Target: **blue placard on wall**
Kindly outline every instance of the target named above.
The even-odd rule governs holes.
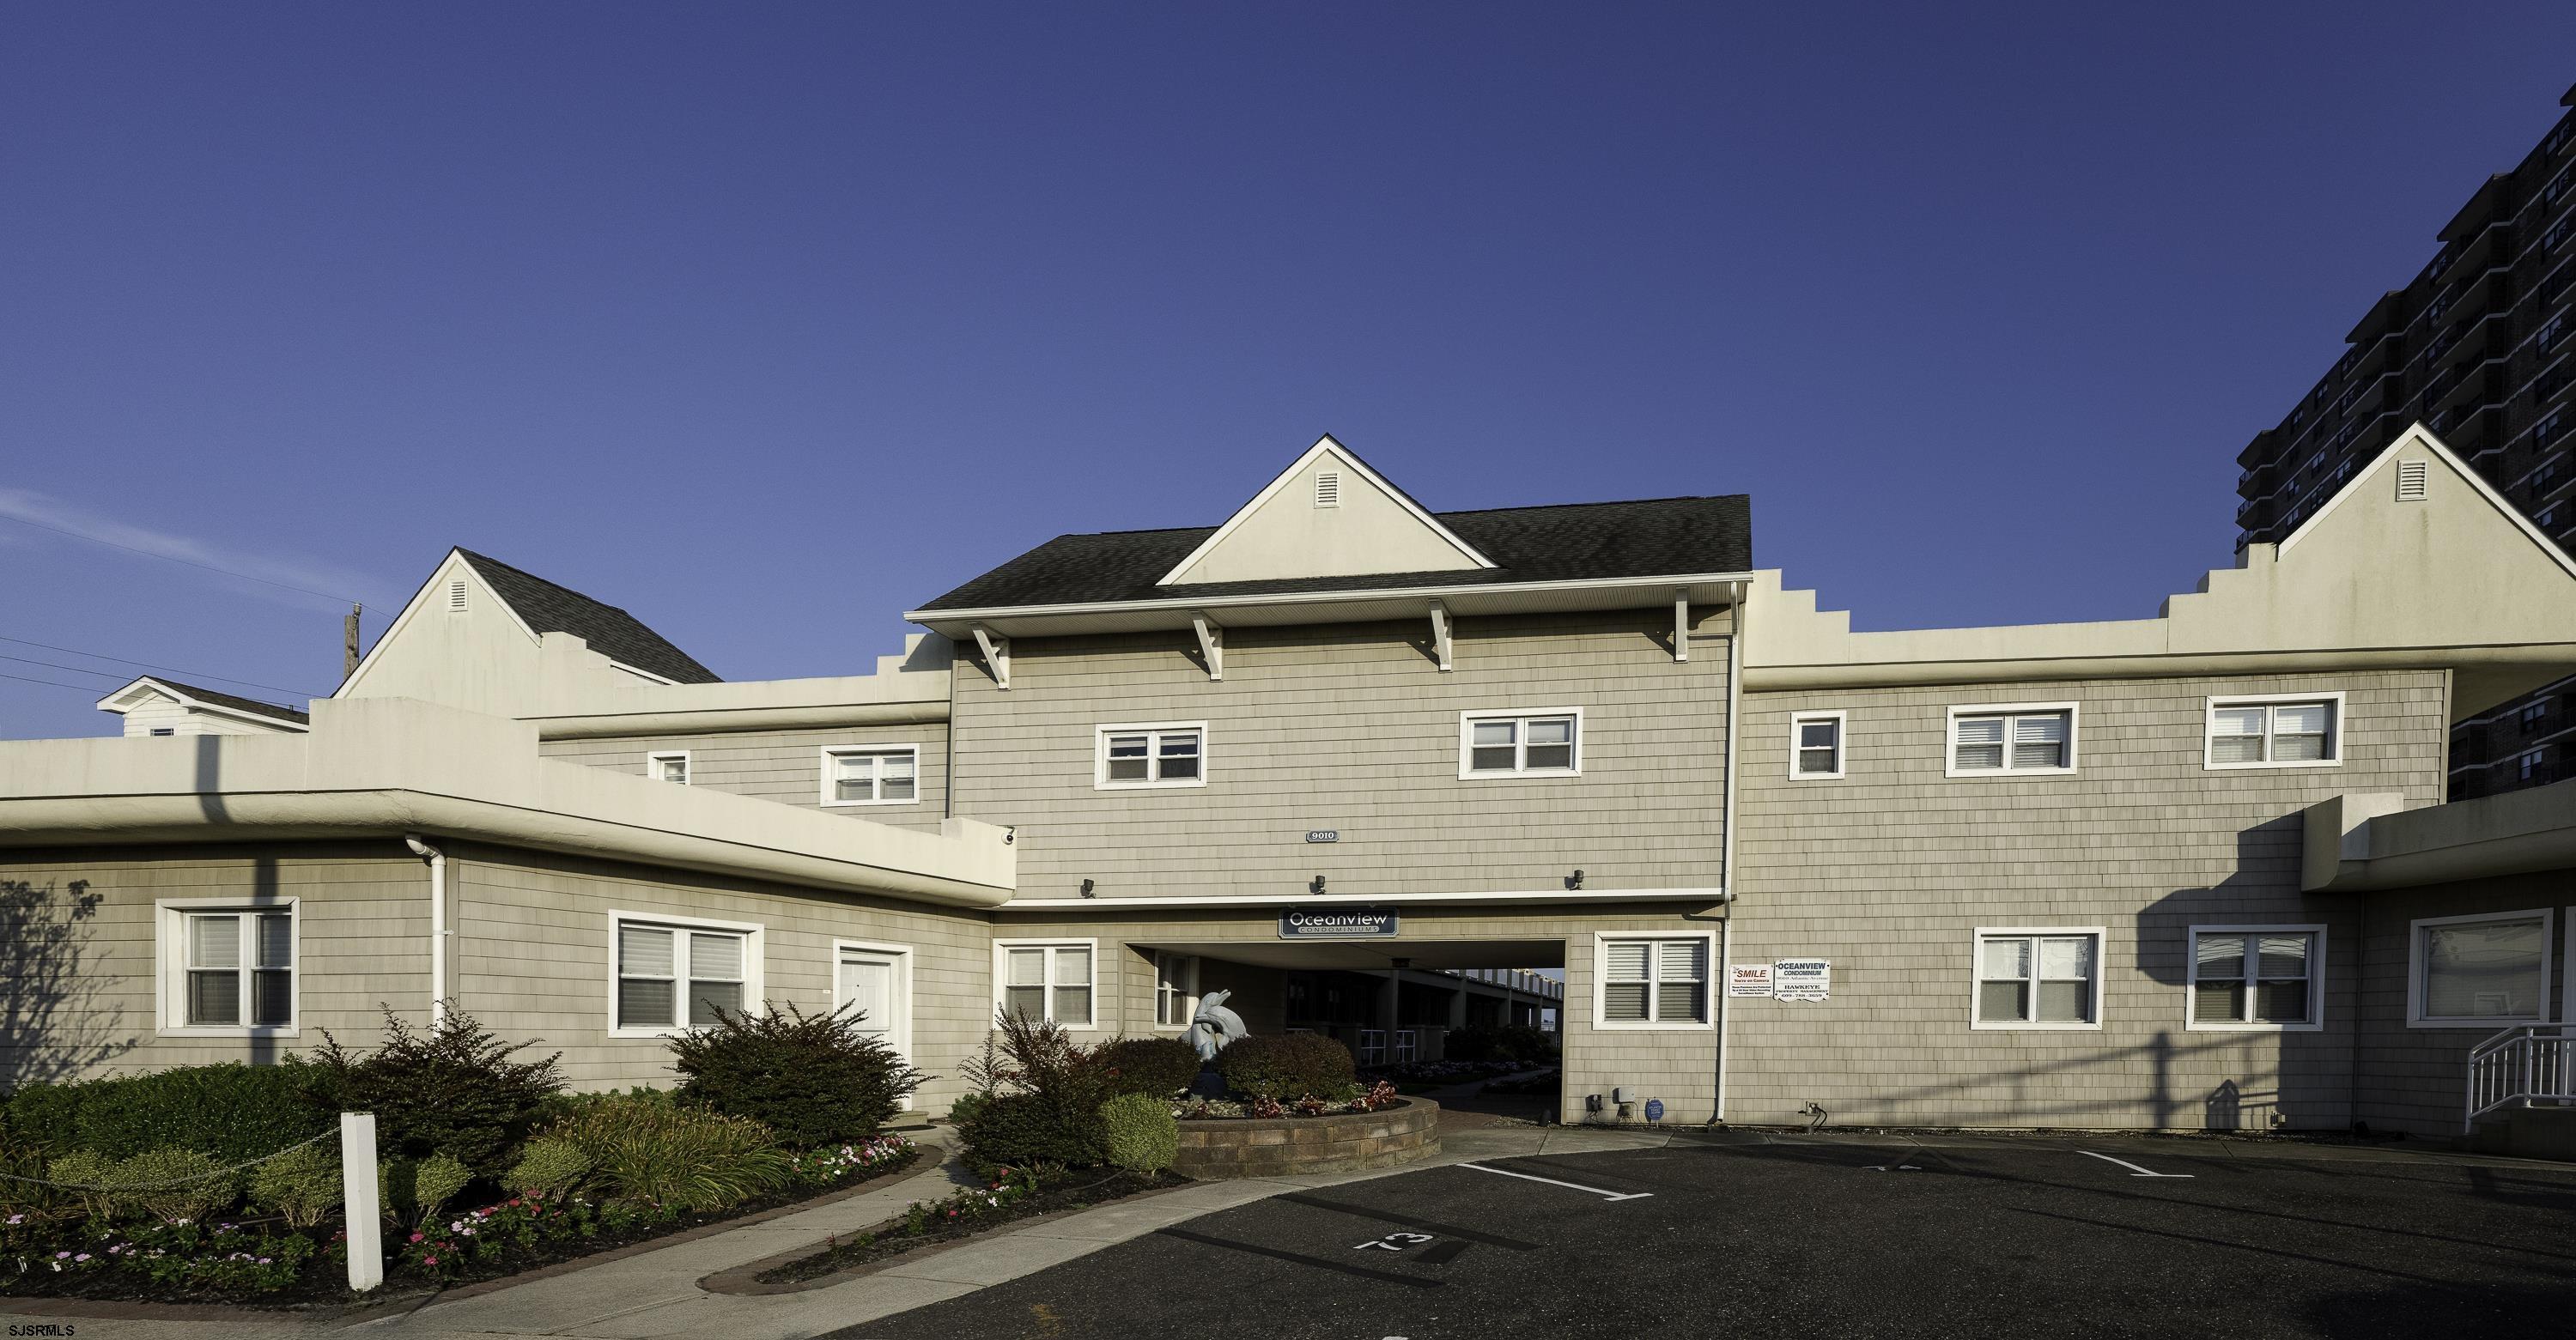
[[[1660,1121],[1664,1116],[1665,1108],[1660,1099],[1648,1101],[1645,1106],[1645,1116],[1650,1121]]]

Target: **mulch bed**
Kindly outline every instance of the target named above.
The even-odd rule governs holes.
[[[84,1308],[78,1315],[183,1318],[201,1317],[206,1304],[328,1314],[341,1310],[377,1311],[415,1298],[473,1296],[531,1279],[562,1273],[829,1204],[875,1189],[914,1170],[924,1151],[917,1147],[910,1155],[857,1181],[823,1189],[797,1188],[748,1201],[725,1210],[640,1222],[614,1232],[604,1227],[593,1236],[541,1241],[496,1261],[473,1261],[442,1281],[404,1272],[400,1261],[389,1261],[384,1285],[366,1295],[353,1294],[347,1287],[345,1266],[320,1252],[292,1286],[249,1293],[162,1286],[136,1273],[106,1270],[19,1281],[0,1288],[0,1300],[84,1300],[118,1309],[108,1314]],[[64,1288],[48,1294],[25,1286],[58,1281]],[[389,1227],[386,1240],[389,1248],[397,1237]]]
[[[784,1292],[829,1277],[863,1269],[923,1249],[950,1244],[1001,1228],[1064,1212],[1076,1211],[1131,1197],[1188,1185],[1191,1180],[1168,1170],[1149,1175],[1121,1169],[1086,1169],[1043,1182],[1037,1192],[1014,1202],[998,1213],[950,1222],[935,1222],[918,1233],[906,1233],[900,1218],[890,1220],[870,1232],[833,1242],[825,1250],[775,1265],[763,1263],[727,1275],[748,1274],[747,1280],[706,1280],[706,1287],[724,1292]]]

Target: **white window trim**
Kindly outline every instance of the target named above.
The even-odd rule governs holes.
[[[2552,979],[2551,946],[2556,928],[2555,908],[2529,908],[2410,920],[2407,965],[2407,1024],[2409,1028],[2493,1031],[2518,1025],[2549,1023],[2548,1008]],[[2541,919],[2543,949],[2538,997],[2540,1012],[2532,1015],[2458,1017],[2425,1015],[2423,999],[2423,930],[2429,926],[2534,918]]]
[[[625,1026],[619,1022],[618,1005],[619,961],[619,926],[626,922],[679,929],[741,932],[745,934],[743,996],[745,1013],[765,1010],[765,926],[759,923],[736,922],[635,910],[610,909],[607,914],[607,950],[606,973],[607,1035],[613,1038],[665,1038],[692,1031],[686,1023],[687,999],[685,989],[679,991],[673,1026]],[[685,950],[675,946],[675,966],[685,984]]]
[[[852,952],[890,957],[895,967],[894,993],[903,1003],[903,1015],[900,1029],[892,1030],[892,1044],[906,1062],[916,1064],[913,1044],[915,1005],[913,994],[913,947],[909,945],[841,939],[832,941],[830,968],[833,1008],[836,1013],[851,1002],[842,990],[840,967],[845,954]],[[898,1110],[909,1111],[913,1109],[913,1096],[907,1095],[898,1101]]]
[[[828,745],[820,748],[819,804],[826,808],[918,805],[921,801],[922,784],[921,769],[922,746],[917,743],[892,743],[883,745],[861,744]],[[914,768],[914,795],[908,799],[839,800],[835,798],[834,761],[841,756],[859,754],[887,754],[911,752]]]
[[[2206,699],[2204,722],[2204,768],[2208,770],[2252,770],[2336,768],[2343,765],[2345,750],[2345,691],[2338,692],[2211,696]],[[2214,757],[2216,715],[2223,708],[2309,704],[2330,703],[2330,717],[2327,741],[2330,757],[2320,760],[2218,762]],[[2266,753],[2271,752],[2267,735]]]
[[[1211,742],[1208,723],[1204,721],[1183,721],[1179,722],[1102,724],[1095,727],[1095,790],[1176,789],[1206,786],[1211,764]],[[1195,730],[1199,737],[1199,768],[1197,777],[1177,780],[1112,781],[1108,776],[1109,742],[1112,735],[1176,733]],[[1148,760],[1159,760],[1159,738],[1148,745]]]
[[[1101,962],[1097,939],[1076,937],[1036,937],[1028,938],[995,939],[993,943],[991,1004],[993,1018],[998,1019],[1005,1006],[1004,990],[1007,980],[1007,951],[1012,948],[1063,948],[1082,947],[1089,951],[1090,1021],[1081,1025],[1058,1023],[1068,1032],[1100,1032],[1105,1011],[1099,984]],[[1044,996],[1047,1017],[1053,1022],[1055,981],[1053,975],[1057,955],[1046,956],[1048,979]]]
[[[1849,741],[1846,710],[1793,711],[1789,726],[1788,779],[1794,781],[1842,780],[1846,777],[1849,761]],[[1807,772],[1799,769],[1801,724],[1827,720],[1835,724],[1835,750],[1837,767],[1831,772]]]
[[[2042,927],[1976,927],[1972,935],[1969,971],[1971,1029],[1981,1031],[2100,1031],[2103,1025],[2104,982],[2108,960],[2107,928],[2102,926]],[[2025,938],[2091,936],[2095,940],[2089,1022],[1987,1021],[1981,1017],[1981,957],[1983,941],[1988,938]],[[2032,989],[2036,1005],[2038,963],[2034,946]]]
[[[1504,781],[1582,776],[1588,750],[1584,708],[1578,707],[1543,708],[1461,711],[1458,738],[1459,779],[1466,781]],[[1525,758],[1528,745],[1525,723],[1531,719],[1569,717],[1573,720],[1572,766],[1565,768],[1494,770],[1472,769],[1472,726],[1479,721],[1513,720],[1524,723],[1516,738],[1516,757]]]
[[[693,785],[695,776],[694,766],[690,751],[686,750],[649,751],[646,755],[646,778],[661,782],[659,764],[669,759],[677,759],[683,764],[683,780],[678,784]]]
[[[1590,1026],[1595,1029],[1617,1031],[1669,1031],[1686,1032],[1713,1031],[1716,1011],[1713,993],[1718,972],[1713,932],[1679,933],[1639,932],[1635,933],[1601,933],[1595,935],[1593,1011]],[[1700,1009],[1701,1019],[1678,1021],[1651,1020],[1637,1021],[1610,1021],[1606,1016],[1607,956],[1612,942],[1646,942],[1650,944],[1697,939],[1702,945],[1703,976]]]
[[[2080,736],[2080,703],[2069,701],[2053,702],[1956,705],[1947,708],[1944,744],[1945,776],[1952,778],[2039,778],[2073,776],[2078,772]],[[2008,726],[2004,745],[2003,766],[1995,769],[1960,769],[1957,765],[1958,752],[1956,730],[1960,718],[1999,715],[2042,714],[2062,711],[2067,719],[2066,765],[2058,768],[2019,768],[2012,766],[2012,743]]]
[[[297,1037],[302,1023],[301,996],[306,977],[299,896],[254,897],[161,899],[155,901],[155,1015],[157,1036],[182,1038],[255,1037]],[[290,915],[291,996],[288,1025],[190,1025],[185,1022],[186,982],[185,922],[187,913],[224,911],[258,912],[283,911]]]
[[[1155,1020],[1151,1030],[1161,1033],[1178,1034],[1188,1031],[1192,1022],[1186,1018],[1175,1024],[1160,1023],[1160,1007],[1164,960],[1168,958],[1187,959],[1190,965],[1183,997],[1193,1015],[1204,994],[1201,984],[1203,962],[1199,955],[1151,949],[1148,953],[1152,962],[1155,997]]]
[[[2324,923],[2261,923],[2253,924],[2196,924],[2188,927],[2185,948],[2186,971],[2185,994],[2187,1031],[2245,1032],[2268,1033],[2321,1031],[2324,1026],[2325,987],[2328,929]],[[2197,986],[2199,982],[2198,937],[2203,934],[2304,934],[2310,937],[2307,1022],[2293,1023],[2227,1020],[2201,1020],[2197,1014]],[[2249,962],[2247,980],[2249,995],[2259,965]]]

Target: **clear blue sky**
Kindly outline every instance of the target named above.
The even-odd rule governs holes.
[[[2143,615],[2231,555],[2234,453],[2324,370],[2374,295],[2410,275],[2468,192],[2535,142],[2576,70],[2576,5],[2490,5],[1786,6],[9,5],[0,36],[0,513],[368,601],[370,638],[452,542],[478,548],[630,609],[729,678],[853,673],[899,641],[900,611],[1059,531],[1213,523],[1329,429],[1437,509],[1744,490],[1755,496],[1756,557],[1873,627]],[[332,603],[1,521],[0,673],[109,687],[33,641],[324,694],[337,682],[339,627]],[[0,678],[0,736],[101,733],[90,693]]]

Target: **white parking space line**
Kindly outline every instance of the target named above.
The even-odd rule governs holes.
[[[1654,1193],[1617,1193],[1603,1189],[1470,1162],[1454,1165],[1461,1168],[1564,1187],[1600,1196],[1612,1202],[1651,1197]]]
[[[2112,1163],[2131,1170],[2132,1176],[2156,1178],[2191,1179],[2193,1174],[2172,1174],[2155,1172],[2133,1163],[2104,1154],[2089,1151],[2077,1150],[2076,1152]]]

